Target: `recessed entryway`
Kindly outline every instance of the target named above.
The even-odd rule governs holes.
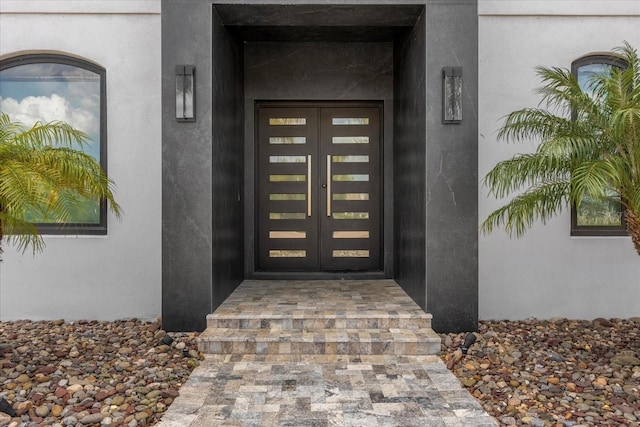
[[[348,42],[317,43],[313,42],[253,42],[244,44],[246,221],[249,232],[246,236],[246,277],[259,278],[364,277],[392,277],[393,233],[393,45],[389,42],[352,43]],[[278,188],[287,187],[300,200],[272,200],[284,197]],[[280,154],[291,157],[292,164],[269,158]],[[270,119],[292,119],[289,124],[269,124]],[[282,235],[280,231],[297,231],[296,240]],[[356,119],[347,124],[333,124],[333,119]],[[295,136],[300,139],[286,140],[277,138]],[[280,109],[272,116],[265,112]],[[369,156],[339,158],[334,156]],[[329,170],[334,177],[328,180]]]
[[[163,262],[163,318],[172,329],[202,328],[202,316],[215,310],[244,279],[334,279],[393,278],[422,308],[431,311],[442,329],[472,328],[477,311],[477,129],[476,119],[477,35],[476,1],[444,2],[411,1],[399,2],[374,1],[364,4],[356,0],[321,2],[261,2],[250,0],[226,0],[212,4],[188,0],[188,7],[163,0],[163,112]],[[263,266],[257,254],[261,249],[257,199],[261,190],[256,139],[260,127],[255,113],[256,103],[266,100],[284,102],[382,102],[379,173],[381,206],[379,260],[377,268],[347,266],[340,270],[318,264],[313,270]],[[446,65],[463,67],[465,121],[454,126],[441,124],[441,71]],[[195,123],[177,123],[172,115],[175,104],[175,64],[192,64],[196,66],[197,114]],[[310,164],[316,173],[326,170],[326,153],[314,152],[312,161],[295,166],[303,169]],[[312,209],[322,209],[319,189]],[[371,248],[348,247],[362,252]],[[359,257],[347,257],[351,264]]]
[[[382,103],[303,103],[261,102],[256,105],[256,115],[258,120],[256,196],[258,241],[257,255],[260,271],[364,271],[381,270],[381,165],[380,152]]]

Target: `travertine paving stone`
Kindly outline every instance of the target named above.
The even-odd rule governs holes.
[[[190,378],[182,387],[180,395],[162,418],[160,427],[209,426],[459,426],[497,426],[495,422],[460,384],[437,356],[323,356],[207,355],[204,362],[195,369]]]
[[[320,354],[437,354],[440,350],[440,337],[431,330],[431,315],[425,312],[392,280],[350,281],[245,281],[238,288],[215,312],[207,317],[208,329],[198,338],[202,352],[217,354],[243,353]]]
[[[273,328],[280,323],[286,327],[301,328],[306,327],[305,322],[315,322],[319,320],[336,323],[335,328],[400,327],[399,323],[383,325],[369,325],[363,322],[379,319],[404,319],[406,325],[410,324],[412,319],[426,320],[430,322],[431,316],[423,312],[394,280],[350,281],[337,281],[319,280],[317,281],[245,281],[236,290],[214,313],[208,316],[208,327],[239,327],[232,324],[216,324],[217,321],[228,322],[237,321],[241,328]],[[422,322],[415,326],[423,326]]]
[[[208,328],[199,338],[199,347],[207,353],[203,363],[195,369],[159,425],[163,427],[232,426],[496,426],[495,422],[459,383],[436,354],[440,347],[440,338],[431,329],[431,316],[420,309],[393,280],[377,281],[246,281],[208,319]]]

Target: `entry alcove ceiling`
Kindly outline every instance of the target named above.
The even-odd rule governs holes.
[[[250,42],[270,41],[275,42],[295,41],[300,42],[378,42],[393,41],[401,34],[415,25],[424,7],[423,5],[308,5],[242,4],[213,4],[221,21],[230,33],[242,40]]]

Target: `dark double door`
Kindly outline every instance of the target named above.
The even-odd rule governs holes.
[[[258,269],[262,271],[364,271],[381,270],[381,160],[380,153],[382,104],[378,103],[351,105],[304,104],[298,106],[272,102],[257,104],[257,178],[256,187],[257,201]]]

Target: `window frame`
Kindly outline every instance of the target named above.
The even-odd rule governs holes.
[[[10,57],[0,60],[0,71],[19,66],[34,64],[51,63],[77,67],[96,74],[100,77],[100,110],[99,153],[100,157],[99,162],[103,170],[107,174],[107,104],[106,81],[106,69],[92,62],[79,58],[59,53],[30,53]],[[40,235],[107,235],[107,201],[103,198],[100,202],[98,223],[34,223]]]
[[[570,236],[628,236],[625,223],[625,209],[622,204],[620,213],[621,225],[609,226],[598,225],[594,226],[582,225],[578,225],[577,220],[577,209],[575,205],[571,203],[571,227]],[[608,54],[592,54],[581,57],[571,63],[571,73],[573,77],[577,79],[579,69],[584,66],[596,64],[604,64],[623,69],[627,67],[626,62],[620,58],[616,56]],[[572,120],[575,120],[575,112],[572,112]]]

